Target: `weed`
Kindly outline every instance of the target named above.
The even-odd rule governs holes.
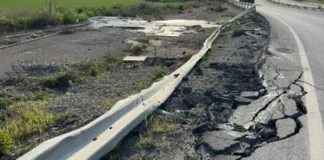
[[[47,113],[46,110],[48,107],[48,103],[44,101],[28,101],[26,102],[17,102],[10,106],[10,110],[11,110],[16,113],[19,117],[18,119],[12,119],[9,124],[4,127],[8,130],[15,140],[25,135],[36,132],[40,133],[44,131],[48,124],[50,124],[54,122],[54,115],[50,113]]]
[[[121,89],[115,89],[113,93],[113,96],[120,96],[121,92]]]
[[[155,118],[152,124],[152,131],[155,133],[163,133],[170,132],[173,128],[174,130],[175,125],[171,123],[167,122],[167,120],[163,119],[161,119]]]
[[[151,81],[155,82],[158,81],[166,75],[168,74],[168,70],[165,68],[155,68],[157,69],[152,69],[150,74],[151,78]]]
[[[0,98],[0,109],[7,109],[12,103],[13,105],[13,100],[7,97],[3,97],[5,98]]]
[[[149,148],[154,146],[154,143],[152,141],[152,134],[150,131],[148,134],[147,132],[144,136],[140,135],[139,141],[135,143],[135,147],[138,148]]]
[[[162,142],[158,143],[155,143],[155,146],[160,149],[162,150],[166,150],[167,148],[167,144]]]
[[[106,110],[110,110],[113,106],[113,104],[110,100],[106,100]]]
[[[12,147],[14,143],[14,141],[11,136],[11,134],[7,131],[9,130],[4,129],[0,129],[0,154],[4,154],[8,152]]]
[[[109,56],[105,56],[105,60],[107,63],[109,68],[110,67],[114,67],[119,66],[123,64],[123,59],[127,56],[133,55],[131,54],[127,53],[129,54],[123,54],[119,56],[112,57],[108,55]]]
[[[18,40],[6,39],[0,39],[0,44],[9,45],[14,44],[20,42]]]
[[[20,98],[20,101],[28,101],[43,100],[48,97],[50,97],[52,92],[50,90],[46,89],[44,90],[38,90],[30,92],[25,93],[25,96]]]
[[[44,86],[50,88],[67,88],[70,84],[69,85],[69,81],[70,79],[73,83],[77,83],[81,81],[80,75],[79,75],[75,72],[71,71],[67,71],[65,72],[61,72],[51,75],[41,78],[41,80]]]
[[[144,53],[146,48],[146,46],[144,45],[142,46],[137,46],[131,47],[127,50],[134,55],[140,55]]]
[[[144,82],[139,82],[137,85],[137,89],[140,90],[142,90],[146,88],[146,86]]]
[[[19,142],[21,138],[28,135],[32,133],[39,133],[43,132],[48,125],[54,122],[54,115],[46,112],[46,110],[48,107],[48,103],[44,101],[29,101],[25,102],[21,101],[22,102],[17,102],[11,105],[9,109],[17,115],[17,118],[11,119],[6,118],[7,123],[4,127],[0,129],[0,153],[5,153],[12,147],[15,142]]]
[[[88,70],[88,75],[93,76],[98,76],[102,75],[105,71],[105,66],[102,64],[97,63],[99,62],[94,62],[90,67]]]
[[[231,36],[233,37],[237,37],[243,35],[245,31],[241,29],[235,29],[231,31]]]

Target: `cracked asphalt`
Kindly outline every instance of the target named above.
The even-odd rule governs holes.
[[[324,75],[322,69],[324,66],[323,62],[324,58],[322,54],[324,50],[324,32],[323,28],[324,24],[324,13],[320,12],[281,7],[269,3],[263,0],[257,0],[256,3],[262,5],[257,7],[257,11],[266,18],[270,25],[270,41],[268,49],[268,57],[263,67],[262,72],[264,76],[264,83],[267,87],[268,91],[273,98],[272,101],[261,113],[268,109],[275,108],[280,111],[274,111],[270,117],[276,117],[276,130],[280,140],[275,141],[268,145],[263,146],[255,150],[253,154],[245,159],[295,159],[293,160],[323,159],[324,156],[322,151],[324,142],[323,135],[323,122],[324,108],[322,107],[324,103],[324,94],[323,89],[324,83]],[[260,118],[267,119],[269,112],[265,112]],[[277,105],[271,105],[271,103],[277,103]]]

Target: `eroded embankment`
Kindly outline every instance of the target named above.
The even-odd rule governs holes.
[[[214,158],[221,159],[240,159],[250,156],[257,148],[272,142],[288,138],[298,133],[301,126],[298,118],[307,112],[300,98],[305,94],[302,88],[293,82],[284,88],[272,87],[267,89],[261,69],[267,55],[266,50],[268,42],[268,29],[267,22],[260,16],[255,13],[250,14],[226,26],[219,38],[213,45],[212,49],[184,80],[173,94],[160,108],[174,115],[172,116],[164,114],[159,111],[159,115],[155,114],[149,117],[120,143],[114,151],[106,155],[103,159],[210,159]],[[300,87],[297,91],[293,88]]]

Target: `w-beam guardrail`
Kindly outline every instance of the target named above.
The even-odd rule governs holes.
[[[247,9],[255,5],[253,4],[255,3],[243,2],[236,0],[229,0],[228,2],[238,7]]]

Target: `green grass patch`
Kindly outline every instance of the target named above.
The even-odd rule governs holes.
[[[154,70],[153,68],[150,72],[151,81],[154,82],[158,81],[162,78],[168,74],[168,70],[165,68],[155,68]]]
[[[97,62],[94,62],[89,68],[87,72],[88,72],[87,74],[91,76],[98,76],[102,75],[105,71],[106,68],[105,65],[101,64]]]
[[[106,100],[106,110],[110,110],[113,106],[113,104],[110,100]]]
[[[54,115],[47,112],[48,104],[46,101],[22,101],[12,104],[8,109],[15,114],[14,118],[6,118],[6,125],[0,129],[1,138],[0,139],[0,152],[5,153],[12,147],[14,143],[19,143],[20,140],[26,136],[33,133],[42,133],[46,129],[48,125],[54,123]]]
[[[135,143],[135,147],[138,148],[150,148],[154,146],[154,142],[152,140],[152,133],[150,132],[143,135],[140,135],[140,136],[139,140]]]
[[[311,3],[320,4],[324,5],[324,0],[304,0],[307,2]]]
[[[45,87],[52,88],[66,88],[70,86],[69,81],[71,81],[74,83],[78,83],[82,80],[82,76],[76,71],[68,71],[64,72],[61,72],[51,75],[40,78],[40,79]]]
[[[105,0],[108,2],[103,4],[102,0],[95,6],[97,0],[92,1],[86,0],[90,4],[79,2],[73,2],[77,0],[62,1],[63,2],[74,4],[70,7],[69,5],[60,5],[58,0],[56,5],[45,5],[43,0],[41,4],[43,5],[42,9],[36,9],[34,10],[17,8],[17,11],[12,11],[14,7],[12,5],[11,11],[4,11],[0,12],[0,34],[4,32],[11,32],[28,29],[40,29],[44,28],[48,26],[55,26],[65,24],[72,24],[86,21],[89,17],[98,16],[113,16],[134,17],[138,16],[147,17],[152,17],[149,19],[160,19],[164,18],[161,15],[173,13],[178,13],[179,11],[183,11],[199,6],[197,3],[184,3],[179,4],[175,3],[165,3],[162,5],[158,5],[155,3],[139,3],[143,0],[135,0],[133,1],[127,0],[127,2],[123,0],[117,1]],[[0,7],[6,8],[10,8],[8,4],[6,5],[1,5]],[[20,5],[23,3],[15,2],[17,4],[21,4],[18,6],[24,6],[28,8],[28,5]],[[28,1],[28,3],[32,4],[38,0],[32,0],[32,2]],[[11,1],[6,1],[6,3],[11,3]],[[203,4],[198,3],[201,7]]]
[[[146,88],[146,86],[144,82],[139,82],[136,86],[137,89],[141,91],[142,90]]]
[[[142,2],[144,2],[144,0],[117,0],[119,1],[113,0],[55,0],[57,1],[51,0],[47,0],[48,2],[47,6],[49,6],[50,1],[52,1],[52,6],[55,7],[55,6],[58,8],[62,7],[67,8],[76,8],[84,6],[95,7],[100,7],[102,6],[109,7],[113,5],[119,4],[126,5],[136,4]],[[15,11],[22,10],[35,10],[44,9],[46,5],[46,1],[42,0],[31,0],[27,1],[23,0],[0,0],[0,10],[6,10],[4,11],[13,10],[17,10]]]
[[[172,131],[175,127],[175,124],[171,123],[166,120],[161,118],[162,119],[158,118],[154,118],[152,125],[152,131],[155,133],[164,133]]]

